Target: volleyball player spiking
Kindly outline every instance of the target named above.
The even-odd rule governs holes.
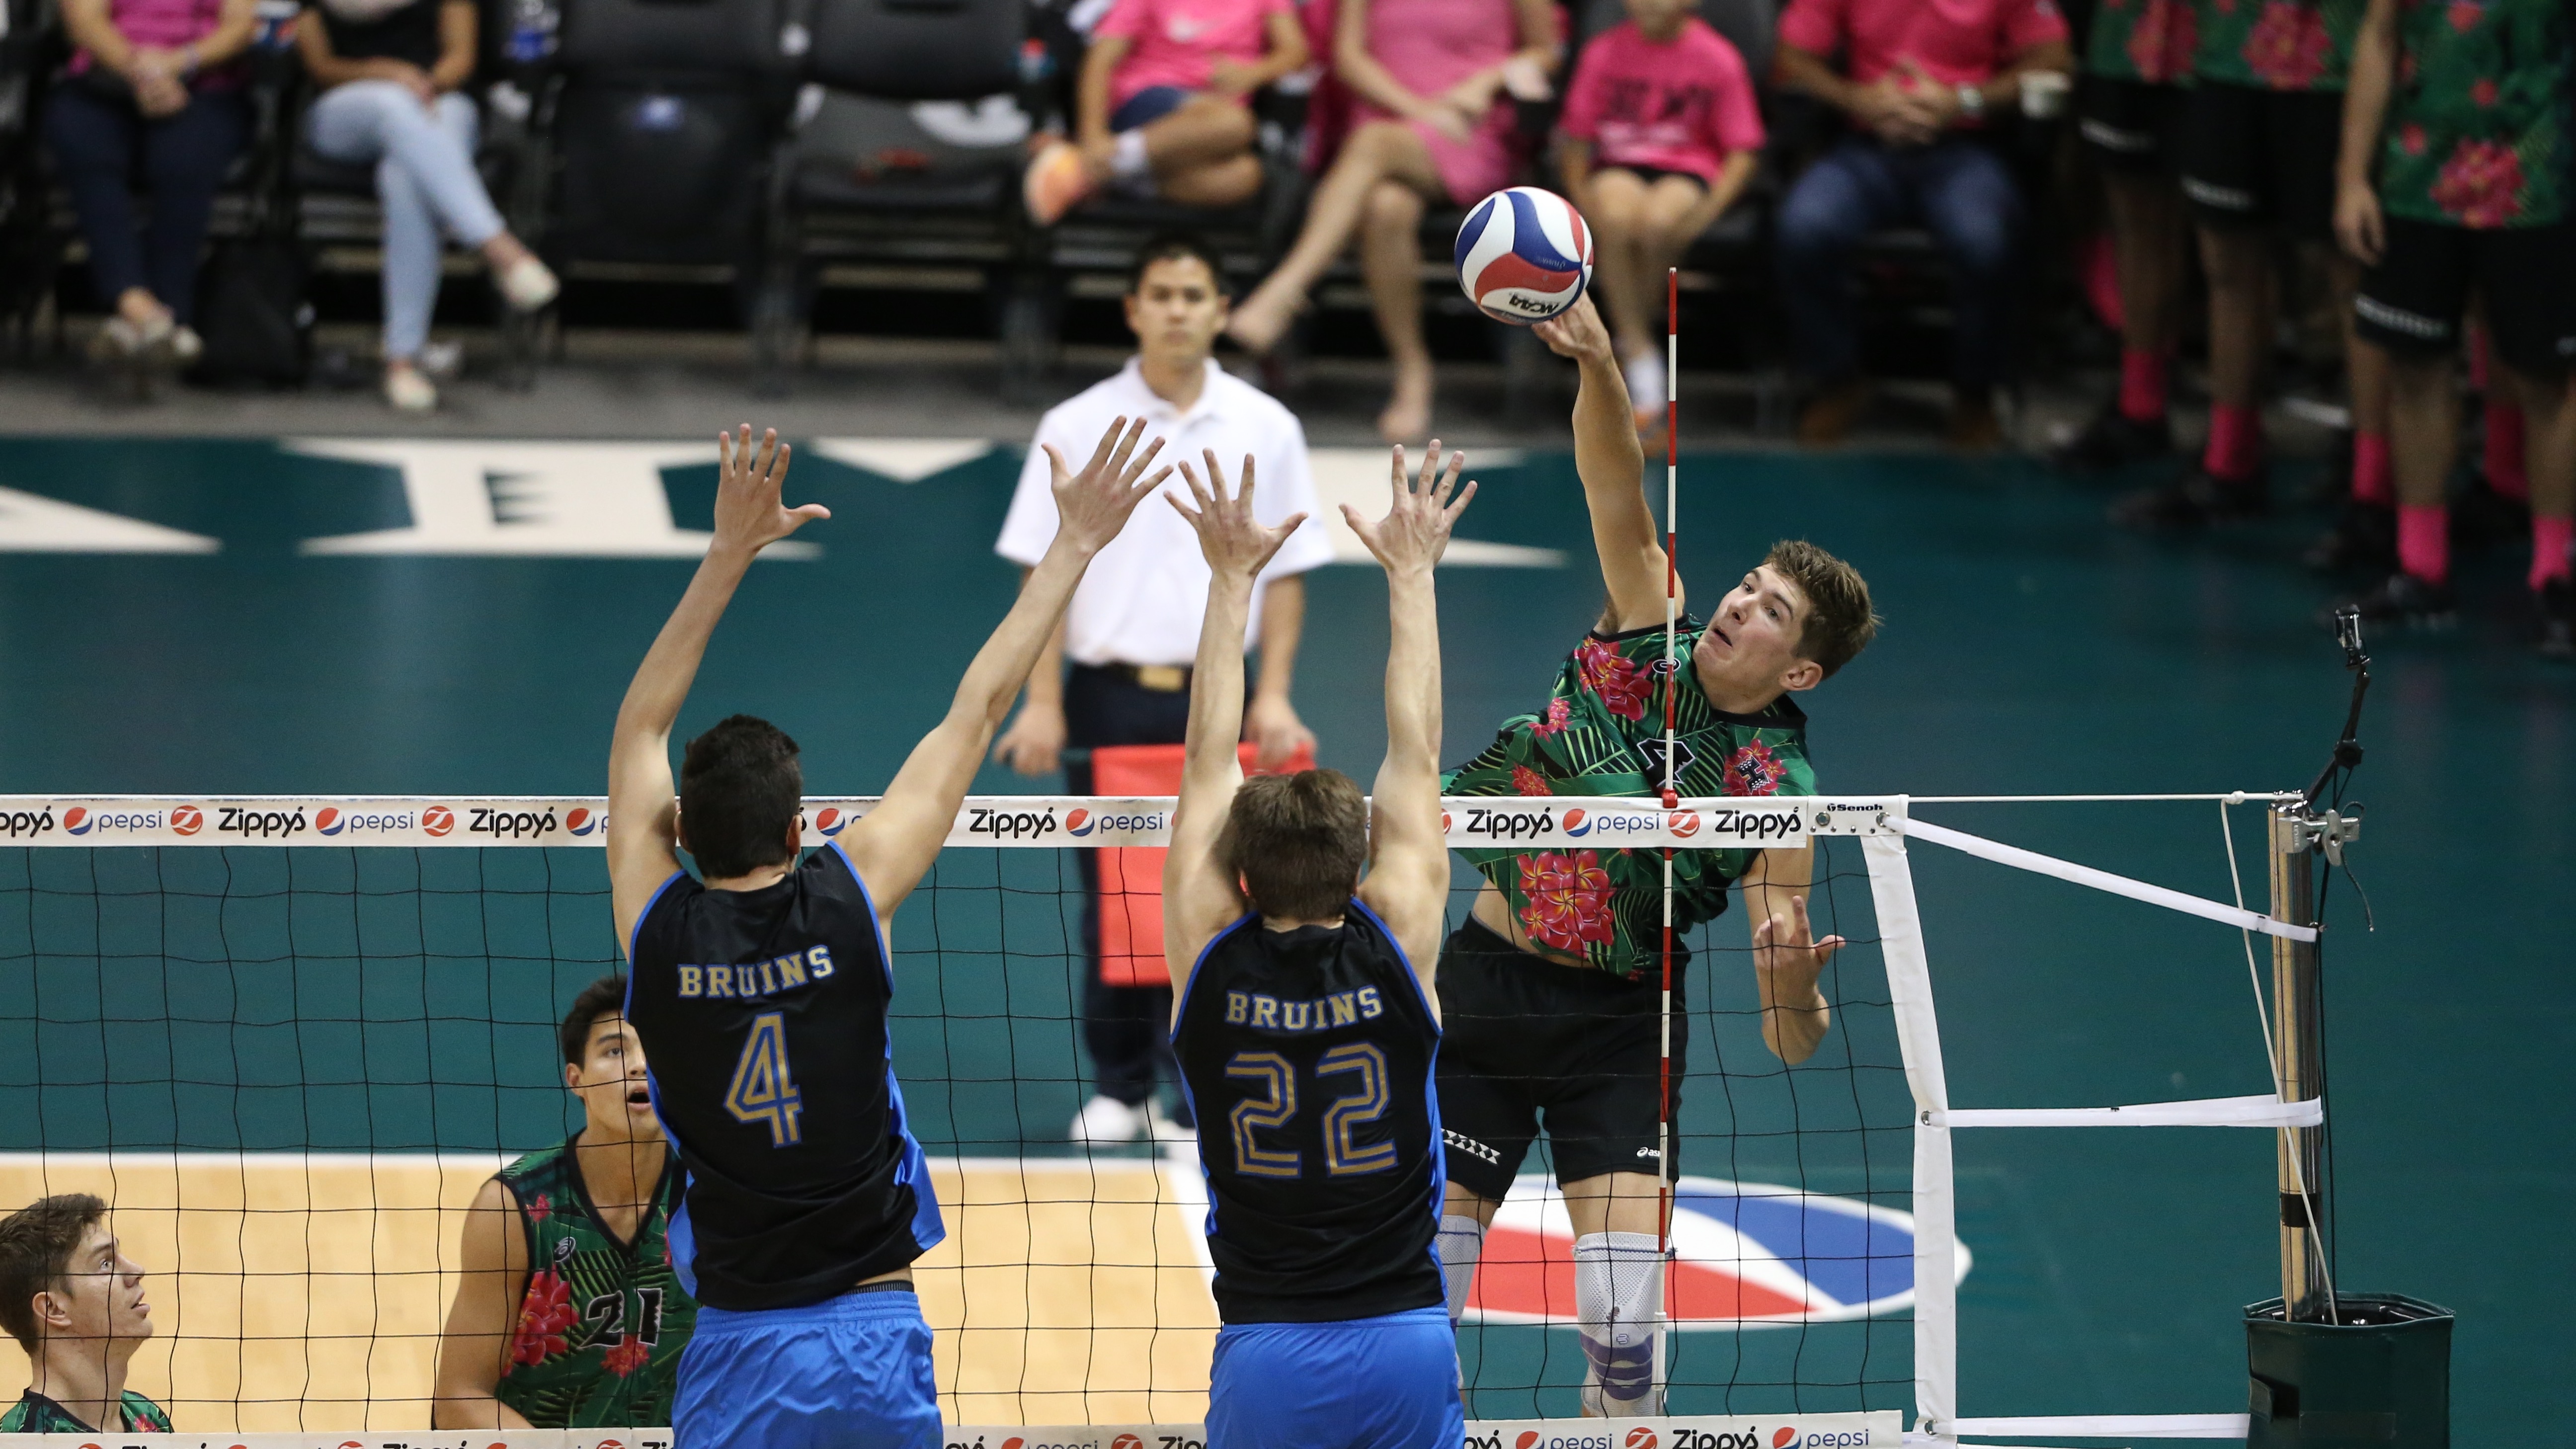
[[[1556,1175],[1573,1228],[1577,1326],[1587,1358],[1584,1410],[1616,1417],[1658,1412],[1652,1352],[1662,1295],[1659,1179],[1678,1175],[1680,1134],[1661,1127],[1663,861],[1655,850],[1462,850],[1487,878],[1468,921],[1444,945],[1436,978],[1448,1015],[1438,1081],[1450,1183],[1440,1238],[1453,1318],[1466,1304],[1486,1230],[1545,1119]],[[1673,710],[1672,778],[1681,797],[1808,795],[1816,791],[1795,694],[1812,689],[1862,650],[1876,630],[1866,584],[1849,565],[1804,540],[1778,543],[1718,598],[1705,621],[1687,616],[1642,486],[1643,465],[1624,378],[1589,298],[1534,330],[1554,350],[1579,361],[1574,451],[1609,603],[1565,661],[1541,710],[1506,720],[1492,743],[1445,781],[1451,795],[1656,796],[1666,787],[1666,704]],[[1817,981],[1839,938],[1814,939],[1806,906],[1813,859],[1804,849],[1674,851],[1671,910],[1675,937],[1670,1110],[1678,1124],[1688,1023],[1682,1004],[1684,933],[1727,910],[1730,885],[1743,890],[1764,1043],[1786,1063],[1804,1061],[1827,1031],[1830,1010]],[[1666,665],[1669,578],[1678,658]]]
[[[1438,945],[1449,876],[1439,799],[1440,667],[1433,569],[1475,485],[1451,496],[1461,456],[1440,474],[1436,440],[1416,484],[1395,450],[1393,506],[1381,521],[1344,513],[1388,574],[1391,634],[1385,681],[1388,745],[1371,804],[1350,779],[1330,769],[1244,780],[1239,761],[1245,619],[1257,571],[1301,520],[1265,530],[1253,515],[1250,458],[1234,498],[1209,452],[1207,486],[1182,462],[1212,578],[1197,660],[1184,773],[1163,880],[1167,956],[1179,991],[1172,1045],[1196,1113],[1210,1202],[1207,1237],[1222,1328],[1214,1351],[1207,1426],[1210,1449],[1456,1449],[1464,1430],[1454,1346],[1435,1243],[1443,1187],[1438,1108],[1430,1089],[1441,1029],[1427,968]]]
[[[882,1449],[936,1449],[942,1439],[928,1333],[908,1266],[945,1235],[923,1153],[909,1128],[890,1053],[888,924],[937,856],[982,756],[1091,560],[1170,470],[1144,476],[1161,443],[1137,450],[1145,425],[1118,419],[1078,475],[1051,448],[1058,532],[1009,613],[968,666],[945,718],[915,747],[875,808],[800,864],[801,772],[796,744],[770,722],[735,714],[688,744],[674,809],[669,736],[715,624],[757,553],[828,510],[781,504],[790,451],[767,434],[755,452],[748,427],[722,442],[713,541],[690,586],[643,662],[619,712],[610,760],[609,862],[615,919],[631,963],[626,1015],[648,1053],[653,1104],[687,1177],[668,1235],[674,1267],[702,1309],[678,1375],[673,1421],[681,1449],[867,1444]],[[676,850],[690,851],[703,880],[680,870]]]

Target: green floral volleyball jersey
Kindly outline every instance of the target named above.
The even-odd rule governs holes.
[[[1591,632],[1566,660],[1543,711],[1508,719],[1487,749],[1443,777],[1444,793],[1463,796],[1659,797],[1664,783],[1664,703],[1671,679],[1662,625],[1613,634]],[[1469,850],[1460,851],[1502,894],[1534,943],[1581,957],[1592,968],[1631,977],[1658,964],[1662,938],[1662,863],[1660,850]],[[1690,675],[1689,656],[1705,626],[1687,618],[1679,626],[1675,657],[1686,685],[1674,693],[1678,793],[1683,797],[1810,795],[1816,790],[1805,739],[1805,716],[1785,696],[1756,716],[1717,711]],[[1752,867],[1758,851],[1745,848],[1675,851],[1673,924],[1678,935],[1724,913],[1730,885]]]
[[[2339,92],[2345,88],[2354,40],[2368,0],[2197,0],[2197,78],[2271,90]]]
[[[2400,0],[2397,72],[2384,129],[2379,185],[2383,209],[2391,215],[2466,229],[2552,226],[2566,217],[2571,26],[2566,0]]]
[[[2198,31],[2197,0],[2100,0],[2091,19],[2083,69],[2092,76],[2157,84],[2189,84],[2194,63]]]
[[[0,1415],[0,1433],[69,1434],[97,1434],[103,1431],[78,1420],[58,1403],[28,1387],[17,1402]],[[126,1391],[120,1396],[120,1424],[107,1433],[174,1433],[168,1414],[142,1394]]]
[[[669,1217],[678,1206],[682,1177],[674,1154],[666,1154],[665,1170],[631,1244],[621,1242],[599,1222],[583,1186],[572,1141],[519,1158],[498,1175],[516,1197],[527,1241],[530,1271],[496,1397],[538,1428],[653,1427],[670,1425],[677,1365],[694,1323],[697,1306],[678,1283],[667,1240]]]

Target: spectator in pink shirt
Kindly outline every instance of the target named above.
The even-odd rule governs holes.
[[[1422,438],[1429,428],[1434,373],[1422,326],[1419,227],[1427,204],[1467,206],[1508,183],[1514,163],[1512,97],[1543,99],[1558,59],[1559,33],[1554,0],[1338,0],[1333,65],[1336,77],[1354,95],[1353,129],[1316,189],[1300,236],[1279,266],[1232,312],[1228,334],[1253,353],[1267,352],[1285,332],[1313,285],[1355,239],[1380,334],[1394,367],[1392,395],[1377,424],[1389,442]]]
[[[1798,421],[1799,439],[1814,446],[1844,437],[1865,404],[1846,264],[1852,248],[1874,229],[1912,221],[1932,232],[1954,271],[1953,410],[1948,434],[1954,446],[1980,451],[2000,441],[1991,395],[2005,368],[2014,260],[2026,216],[2018,186],[2000,158],[1978,139],[1990,114],[2017,105],[2025,74],[2071,70],[2068,30],[2051,0],[1792,0],[1781,19],[1777,78],[1843,111],[1855,130],[1806,171],[1791,189],[1780,214],[1775,253],[1799,362],[1816,391]]]
[[[1306,34],[1292,0],[1118,0],[1092,32],[1077,89],[1076,140],[1043,146],[1029,169],[1023,186],[1029,211],[1040,225],[1050,225],[1105,183],[1190,206],[1228,207],[1247,200],[1259,190],[1263,170],[1253,151],[1257,128],[1246,103],[1253,93],[1308,64]]]
[[[1640,429],[1649,429],[1663,417],[1666,387],[1659,318],[1666,272],[1739,196],[1755,167],[1765,137],[1752,81],[1737,49],[1691,10],[1691,0],[1624,0],[1630,19],[1593,39],[1581,52],[1562,112],[1560,161],[1566,189],[1597,238],[1595,290],[1607,314]]]
[[[102,358],[131,358],[186,364],[202,351],[190,323],[202,245],[216,194],[232,164],[251,138],[252,113],[235,60],[250,44],[256,21],[253,0],[64,0],[61,17],[77,52],[47,102],[46,139],[86,240],[93,285],[111,314],[92,345]],[[134,194],[138,188],[149,195],[149,220],[138,222]]]

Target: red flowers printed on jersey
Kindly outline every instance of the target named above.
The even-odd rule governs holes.
[[[530,1222],[541,1224],[551,1215],[552,1209],[549,1197],[541,1192],[525,1206],[524,1213]]]
[[[1611,713],[1630,720],[1643,719],[1650,680],[1648,673],[1601,641],[1588,639],[1576,650],[1582,685],[1598,695]]]
[[[2292,0],[2267,0],[2243,47],[2242,57],[2253,74],[2276,90],[2308,90],[2326,73],[2332,55],[2332,40],[2319,10]]]
[[[651,1349],[639,1336],[629,1334],[621,1337],[618,1343],[605,1351],[601,1366],[610,1373],[620,1377],[629,1376],[646,1365],[649,1360]]]
[[[2525,179],[2517,152],[2512,146],[2496,141],[2463,139],[2443,165],[2430,193],[2434,203],[2445,213],[2470,228],[2492,228],[2506,226],[2519,214]]]
[[[1531,727],[1532,736],[1546,738],[1562,733],[1567,727],[1570,719],[1570,704],[1564,699],[1552,699],[1540,719],[1534,722]]]
[[[1723,773],[1723,789],[1729,796],[1765,796],[1778,793],[1786,776],[1780,760],[1768,746],[1757,741],[1741,747],[1726,762]]]
[[[2473,0],[2452,0],[2445,10],[2445,18],[2456,32],[2465,34],[2473,30],[2484,17],[2484,7]]]
[[[531,1275],[512,1342],[511,1361],[517,1365],[533,1366],[567,1350],[567,1334],[580,1320],[571,1302],[569,1282],[550,1267]]]
[[[1572,853],[1538,852],[1519,858],[1520,884],[1527,903],[1520,913],[1523,926],[1533,941],[1560,951],[1581,953],[1588,944],[1612,942],[1615,929],[1610,910],[1611,882],[1595,851],[1581,850]]]
[[[1522,765],[1513,765],[1512,776],[1515,792],[1522,796],[1547,796],[1553,793],[1548,779],[1543,775]]]
[[[2189,72],[2197,49],[2197,7],[2188,0],[2152,0],[2131,29],[2126,49],[2142,80],[2151,83],[2167,83]]]

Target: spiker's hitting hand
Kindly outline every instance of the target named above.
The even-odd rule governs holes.
[[[1185,460],[1178,465],[1198,508],[1194,511],[1175,497],[1168,500],[1198,533],[1204,557],[1216,576],[1248,578],[1256,576],[1307,516],[1301,513],[1274,527],[1264,527],[1254,515],[1255,471],[1252,455],[1244,456],[1240,490],[1229,499],[1225,480],[1213,450],[1203,450],[1206,484]]]
[[[1352,505],[1341,505],[1346,520],[1372,554],[1390,574],[1414,570],[1429,571],[1441,558],[1455,523],[1477,490],[1472,480],[1452,496],[1464,458],[1463,452],[1451,452],[1445,470],[1440,467],[1441,440],[1431,439],[1417,479],[1408,480],[1404,448],[1397,444],[1391,455],[1392,502],[1387,516],[1374,522],[1364,519]]]
[[[720,465],[719,486],[714,512],[714,550],[735,550],[752,553],[792,534],[806,522],[830,517],[829,509],[817,503],[788,508],[782,504],[782,486],[791,461],[791,447],[779,442],[774,429],[765,431],[755,453],[749,424],[742,424],[738,435],[719,434]]]

